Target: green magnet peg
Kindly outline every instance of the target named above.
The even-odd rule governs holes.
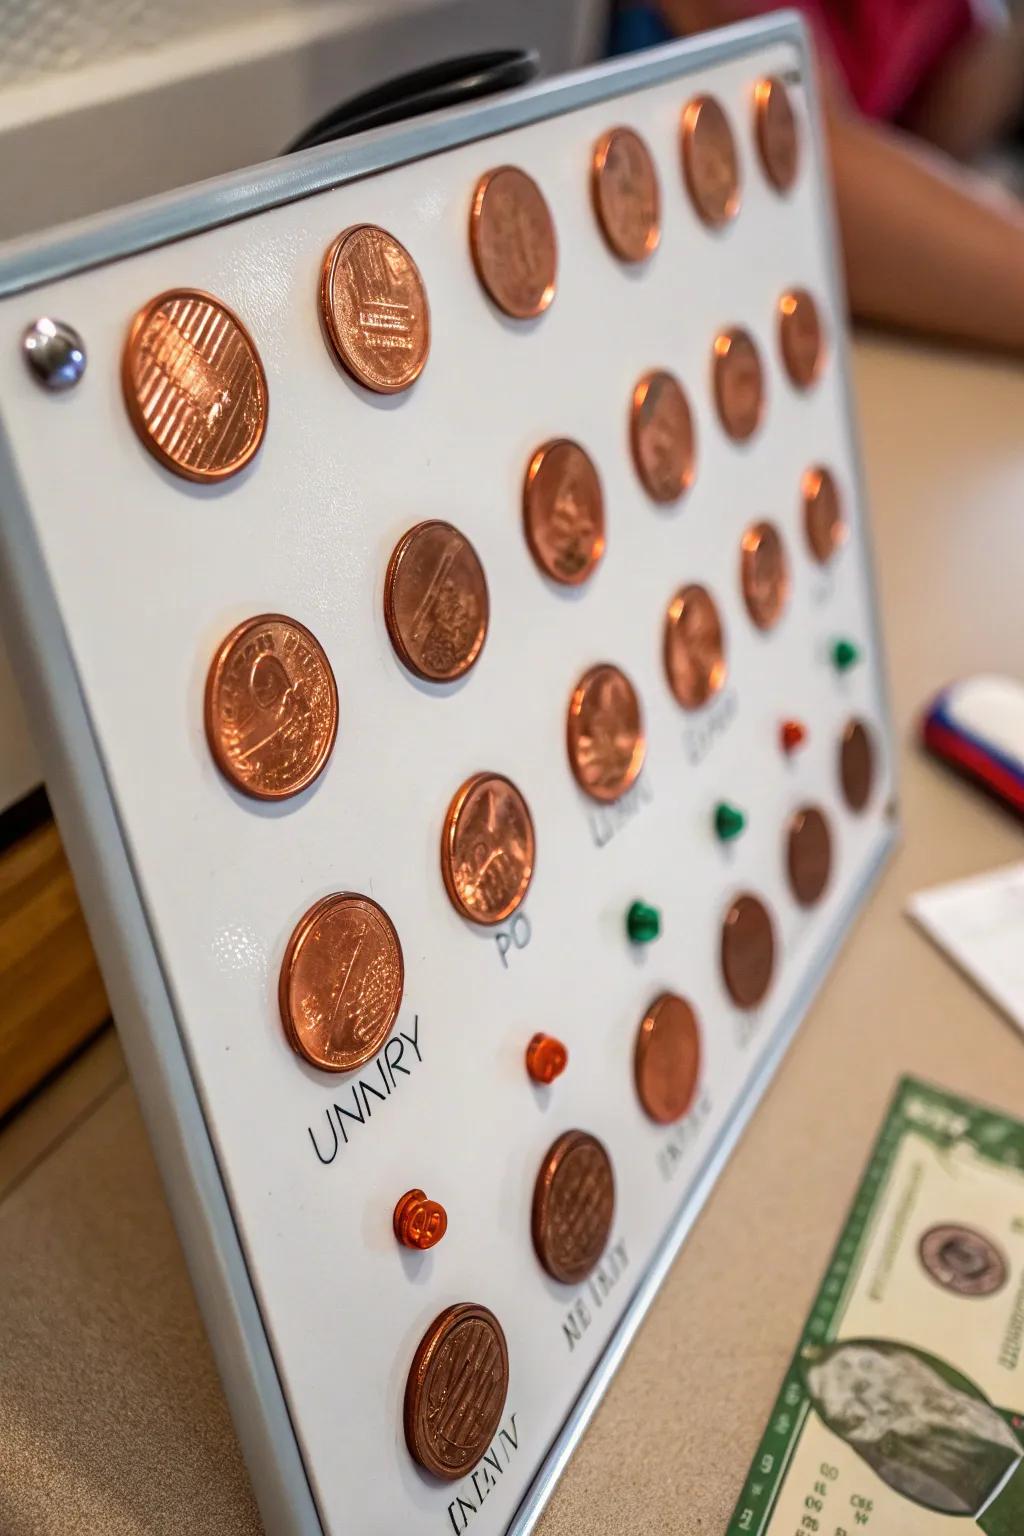
[[[714,818],[715,831],[722,842],[733,840],[743,832],[746,824],[746,817],[743,811],[730,803],[722,801],[718,803],[715,809]]]
[[[629,939],[634,943],[641,944],[649,943],[660,935],[661,920],[659,910],[641,901],[634,901],[629,907],[626,917],[626,926]]]
[[[856,644],[844,637],[835,641],[832,648],[832,658],[835,668],[841,673],[846,671],[859,661],[861,653]]]

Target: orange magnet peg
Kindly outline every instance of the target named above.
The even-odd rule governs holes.
[[[781,725],[780,737],[783,750],[789,755],[800,747],[806,739],[807,733],[806,728],[800,721],[793,719],[788,719]]]
[[[549,1084],[566,1069],[568,1058],[567,1049],[559,1040],[543,1033],[537,1033],[531,1038],[526,1051],[526,1065],[529,1076],[536,1083]]]
[[[441,1240],[447,1230],[447,1213],[440,1203],[426,1199],[423,1189],[412,1189],[402,1196],[395,1208],[393,1222],[396,1237],[403,1246],[419,1250],[425,1250],[433,1247]]]

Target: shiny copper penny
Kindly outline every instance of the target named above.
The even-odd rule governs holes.
[[[727,673],[722,626],[717,607],[709,592],[700,585],[688,585],[677,592],[667,610],[664,640],[664,661],[669,684],[679,704],[688,709],[698,708],[723,687]]]
[[[754,1008],[766,995],[773,975],[775,946],[773,925],[768,910],[760,900],[753,895],[743,894],[732,903],[724,919],[721,938],[721,964],[726,987],[734,1002],[743,1009]]]
[[[238,473],[253,457],[263,441],[268,413],[268,384],[256,346],[241,320],[223,302],[201,291],[182,289],[161,293],[138,311],[131,324],[122,357],[122,386],[129,417],[144,446],[163,466],[194,482],[214,482]]]
[[[779,302],[779,336],[782,355],[786,370],[792,383],[801,390],[807,389],[816,381],[823,367],[825,350],[822,324],[816,302],[807,290],[793,290],[783,295]]]
[[[596,801],[609,802],[619,799],[635,782],[642,768],[646,752],[646,741],[638,696],[628,677],[615,666],[605,663],[590,668],[579,680],[570,699],[567,727],[567,739],[570,764],[579,786]]]
[[[713,357],[713,384],[717,410],[723,427],[734,441],[745,441],[751,437],[760,423],[764,405],[764,381],[759,349],[748,331],[736,328],[722,333],[715,339]]]
[[[537,316],[549,307],[555,295],[557,264],[557,241],[551,212],[539,186],[528,174],[513,166],[502,166],[483,175],[475,190],[470,217],[470,243],[472,258],[480,281],[493,302],[510,318],[525,319]]]
[[[416,1351],[408,1374],[404,1403],[404,1431],[409,1452],[426,1471],[444,1480],[456,1480],[468,1472],[487,1451],[501,1421],[508,1389],[509,1371],[507,1344],[501,1325],[489,1309],[477,1303],[462,1303],[447,1307],[431,1324]]]
[[[733,134],[724,110],[712,96],[698,96],[688,103],[682,115],[682,160],[685,179],[691,198],[700,217],[711,226],[722,226],[735,217],[740,205],[738,159]]]
[[[994,1242],[978,1230],[959,1224],[939,1224],[928,1229],[920,1240],[918,1250],[920,1260],[927,1273],[941,1286],[957,1295],[967,1297],[982,1297],[994,1294],[1004,1286],[1009,1274],[1009,1265],[1004,1255]]]
[[[635,466],[646,491],[657,503],[668,504],[677,500],[692,483],[694,476],[695,446],[695,430],[689,403],[681,385],[674,375],[664,370],[656,370],[645,375],[634,388],[631,419],[631,444]]]
[[[534,454],[528,466],[524,487],[524,525],[528,545],[538,566],[550,578],[564,585],[577,585],[589,578],[606,548],[603,493],[596,468],[584,449],[571,440],[557,439],[547,443]]]
[[[847,537],[847,527],[834,477],[828,469],[815,467],[807,470],[803,477],[801,487],[806,538],[812,555],[820,564],[829,561]]]
[[[418,676],[431,681],[451,681],[467,673],[479,656],[486,636],[489,616],[489,595],[483,567],[471,543],[454,526],[440,520],[420,523],[406,533],[392,553],[385,580],[384,614],[392,644],[405,665]]]
[[[753,622],[761,629],[769,629],[777,623],[788,601],[790,586],[789,568],[781,536],[773,523],[762,521],[748,528],[741,539],[741,584],[746,605]]]
[[[848,806],[855,812],[863,811],[869,800],[874,780],[874,752],[872,740],[867,727],[859,720],[853,719],[848,722],[842,734],[840,745],[840,778],[843,795]]]
[[[321,308],[326,334],[339,361],[358,382],[377,393],[392,394],[408,388],[420,374],[428,357],[430,341],[430,312],[422,277],[410,253],[391,235],[375,225],[356,225],[341,233],[325,253],[321,276]]]
[[[799,147],[795,117],[785,85],[778,78],[764,78],[757,82],[754,92],[755,124],[756,141],[765,176],[778,191],[785,192],[791,188],[796,178],[799,161]]]
[[[613,253],[622,260],[633,263],[645,260],[657,247],[660,237],[660,195],[657,174],[649,149],[643,139],[632,129],[619,126],[604,134],[595,147],[593,159],[592,186],[594,204],[602,231]]]
[[[493,925],[506,919],[519,907],[529,888],[535,861],[534,828],[527,803],[517,787],[501,774],[478,773],[464,783],[451,801],[445,818],[441,846],[441,869],[447,892],[458,913],[481,925]]]
[[[634,1065],[637,1092],[645,1112],[658,1123],[667,1124],[679,1120],[691,1107],[698,1080],[701,1056],[700,1030],[693,1009],[682,997],[666,992],[656,999],[641,1022],[636,1039]]]
[[[567,1284],[578,1283],[595,1267],[607,1243],[614,1215],[615,1187],[612,1166],[606,1149],[596,1137],[579,1129],[564,1132],[552,1145],[542,1163],[535,1184],[532,1211],[532,1232],[534,1245],[542,1266],[553,1278]]]
[[[364,1063],[383,1046],[397,1017],[404,989],[404,961],[397,933],[385,911],[367,896],[339,892],[317,902],[301,919],[288,942],[279,976],[279,1005],[285,1029],[293,1048],[311,1064],[326,1071],[348,1072]]]
[[[822,811],[814,806],[807,806],[798,810],[790,820],[787,838],[787,869],[790,887],[797,901],[804,906],[811,906],[820,899],[828,884],[831,867],[831,836],[828,823]]]
[[[206,683],[204,717],[208,743],[217,766],[234,787],[258,799],[283,799],[304,789],[320,774],[333,748],[338,725],[338,695],[331,666],[319,642],[305,626],[281,614],[263,614],[241,623],[224,639],[212,661]]]

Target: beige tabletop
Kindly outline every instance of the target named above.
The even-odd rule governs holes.
[[[907,1070],[1018,1113],[1024,1112],[1024,1043],[902,915],[909,892],[1024,857],[1024,833],[1010,816],[921,756],[912,739],[920,705],[945,681],[978,670],[1020,671],[1024,633],[1024,370],[881,341],[857,345],[855,366],[902,773],[903,842],[663,1287],[537,1528],[541,1536],[620,1536],[627,1532],[722,1532],[897,1076]],[[0,1133],[0,1536],[126,1536],[130,1533],[237,1536],[262,1529],[115,1036],[110,1031]]]

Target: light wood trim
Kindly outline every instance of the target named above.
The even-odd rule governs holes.
[[[0,1116],[7,1112],[64,1060],[109,1017],[109,1006],[56,826],[51,822],[32,830],[0,854]]]

